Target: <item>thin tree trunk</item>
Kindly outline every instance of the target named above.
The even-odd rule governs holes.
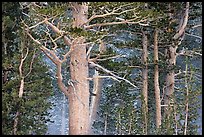
[[[65,105],[66,101],[66,97],[63,93],[63,98],[62,111],[62,120],[61,124],[62,122],[61,129],[61,135],[65,135],[65,124],[66,126],[65,121]]]
[[[93,82],[94,82],[93,93],[97,96],[91,96],[90,114],[91,121],[90,121],[92,126],[93,123],[95,119],[96,120],[98,108],[99,106],[101,94],[102,89],[103,79],[97,77],[101,74],[96,70],[95,71]],[[99,50],[100,54],[103,54],[106,50],[106,48],[103,42],[101,41],[100,45],[99,46]]]
[[[184,135],[188,134],[187,133],[187,130],[188,126],[187,128],[188,122],[188,115],[189,111],[188,113],[189,109],[188,111],[189,107],[189,100],[188,102],[189,94],[189,89],[187,77],[188,69],[188,64],[186,64],[186,68],[185,72],[186,70],[185,76],[185,80],[186,94],[186,104],[185,115],[186,113],[185,118],[184,131]],[[192,75],[192,73],[191,73],[189,82],[190,82]]]
[[[99,72],[96,70],[95,69],[95,73],[94,77],[95,77],[93,81],[94,81],[94,85],[93,92],[96,96],[91,96],[91,100],[90,111],[91,122],[93,123],[96,118],[97,114],[98,106],[99,106],[100,98],[101,94],[102,86],[103,79],[96,77],[99,76]]]
[[[107,115],[109,114],[105,113],[105,117],[104,126],[104,135],[108,134],[107,133]]]
[[[21,59],[19,67],[19,75],[21,79],[20,84],[19,93],[19,97],[20,99],[18,100],[22,100],[21,99],[23,95],[24,88],[24,84],[23,69],[23,63],[27,57],[29,49],[27,47],[27,51],[24,57],[23,52],[23,50],[21,52]],[[16,135],[17,135],[17,129],[19,121],[20,112],[18,108],[16,114],[14,118],[13,130],[13,134]],[[17,103],[17,107],[20,108],[20,105],[18,101]],[[25,45],[23,44],[25,44],[23,40],[22,47],[23,49],[24,47]]]
[[[147,35],[145,31],[142,31],[142,36],[143,36],[142,40],[143,50],[142,63],[143,61],[144,66],[142,70],[143,83],[142,94],[142,95],[144,99],[144,103],[142,105],[144,116],[144,134],[147,134],[147,127],[148,123],[147,119],[148,109],[148,68],[147,64],[148,66],[147,60],[148,62],[147,57],[148,59],[147,40]]]
[[[159,30],[155,29],[154,38],[154,61],[155,65],[154,76],[154,84],[155,92],[156,108],[156,127],[159,128],[161,124],[161,105],[160,94],[159,81],[159,77],[158,62],[158,31]]]
[[[166,121],[167,119],[167,127],[165,128],[169,129],[170,127],[170,115],[172,114],[173,110],[171,106],[169,105],[174,103],[172,99],[172,96],[174,92],[174,82],[175,80],[174,75],[175,75],[173,67],[176,65],[176,51],[178,46],[172,47],[174,46],[172,46],[167,49],[167,51],[166,56],[168,57],[167,62],[168,60],[168,65],[167,67],[168,71],[166,77],[166,88],[164,98],[164,117]]]

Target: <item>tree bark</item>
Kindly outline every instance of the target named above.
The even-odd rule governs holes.
[[[147,118],[148,110],[148,68],[147,64],[148,66],[147,60],[148,62],[148,54],[147,45],[148,47],[147,43],[148,45],[147,40],[147,36],[146,31],[142,31],[142,41],[143,49],[142,62],[144,66],[142,70],[143,83],[142,94],[144,102],[142,105],[144,116],[144,134],[147,134],[147,126],[148,122]]]
[[[95,70],[95,72],[93,82],[94,82],[93,93],[97,96],[91,96],[90,114],[91,121],[90,121],[92,126],[92,124],[93,124],[96,119],[97,115],[97,113],[100,101],[101,93],[102,89],[103,79],[97,77],[100,75],[99,71]],[[102,54],[106,51],[106,47],[104,43],[103,42],[102,40],[99,46],[99,50],[100,54]]]
[[[168,54],[167,52],[168,62],[168,68],[170,68],[169,72],[167,73],[166,80],[166,90],[164,100],[164,105],[167,106],[164,111],[165,111],[166,118],[168,119],[168,120],[169,122],[170,115],[171,114],[173,110],[171,106],[170,107],[170,103],[175,103],[171,99],[174,92],[174,89],[175,75],[173,67],[176,65],[176,59],[177,55],[176,51],[179,45],[178,43],[174,42],[173,41],[173,45],[168,48]],[[189,8],[189,2],[186,2],[186,6],[184,14],[181,19],[180,21],[179,28],[177,32],[174,36],[173,39],[174,41],[178,41],[179,38],[183,37],[188,20]],[[167,125],[167,128],[170,128],[170,124],[168,121]]]
[[[71,80],[73,85],[68,88],[69,92],[68,96],[69,104],[69,133],[70,135],[85,134],[89,134],[90,123],[89,114],[89,84],[87,79],[88,77],[88,61],[86,55],[86,49],[85,38],[83,37],[78,37],[73,40],[71,47],[73,49],[70,55],[70,70]],[[87,20],[88,6],[87,6],[83,4],[81,5],[76,3],[72,3],[73,12],[73,16],[74,20],[73,23],[73,27],[77,27],[79,28],[83,27],[81,25],[85,23]]]
[[[66,127],[65,118],[65,108],[66,110],[65,105],[66,101],[66,97],[67,96],[63,95],[63,99],[62,110],[62,120],[61,125],[62,123],[61,128],[61,135],[64,135],[65,133],[65,125]]]
[[[155,66],[154,75],[154,84],[155,92],[156,108],[156,127],[159,128],[161,124],[161,105],[160,94],[159,81],[159,77],[158,62],[158,31],[159,30],[155,29],[154,38],[154,62]]]
[[[184,130],[184,135],[188,134],[187,133],[188,125],[189,109],[189,87],[188,83],[192,82],[191,81],[192,75],[192,71],[190,75],[189,82],[188,79],[188,64],[186,64],[186,68],[185,72],[186,70],[185,76],[185,80],[186,94],[186,101],[184,102],[186,102],[185,106],[186,104],[185,108],[186,106],[185,111],[185,115]],[[188,57],[185,58],[188,59]]]
[[[19,75],[21,79],[20,84],[19,91],[19,95],[18,95],[21,101],[23,95],[24,89],[24,83],[23,68],[23,63],[25,60],[27,58],[29,49],[27,47],[27,51],[24,57],[23,52],[23,50],[21,52],[21,59],[19,67]],[[13,134],[16,135],[17,135],[17,129],[19,121],[20,111],[18,108],[14,118],[13,130]],[[24,48],[25,44],[23,40],[22,45],[22,49]],[[19,102],[17,102],[17,107],[19,108],[20,106]]]
[[[73,86],[69,86],[69,93],[68,97],[69,101],[69,133],[70,135],[77,134],[88,134],[89,126],[89,84],[87,79],[88,77],[88,62],[86,56],[86,45],[84,44],[85,40],[83,37],[75,38],[75,42],[73,42],[74,49],[70,57],[70,69],[71,79],[73,82]]]

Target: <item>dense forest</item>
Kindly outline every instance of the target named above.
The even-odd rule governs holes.
[[[32,135],[61,134],[78,135],[82,134],[103,135],[195,135],[202,134],[202,27],[202,2],[197,2],[2,2],[2,135]]]

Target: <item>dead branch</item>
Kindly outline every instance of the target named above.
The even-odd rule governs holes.
[[[86,23],[84,23],[84,25],[89,23],[90,22],[94,19],[98,18],[102,18],[113,15],[120,15],[127,12],[133,11],[137,8],[129,9],[130,10],[125,10],[121,12],[116,13],[116,11],[120,10],[119,9],[119,8],[115,10],[114,10],[111,12],[105,13],[107,14],[98,15],[94,15],[90,17]]]
[[[21,61],[19,67],[20,78],[21,77],[23,77],[22,68],[23,63],[26,58],[28,54],[29,48],[27,47],[26,55],[23,57],[23,50],[21,56]]]
[[[32,59],[30,63],[30,66],[29,71],[25,77],[26,77],[31,73],[32,69],[33,61],[34,63],[35,54],[36,48],[33,53]]]
[[[58,63],[57,66],[57,73],[56,71],[57,78],[57,82],[60,89],[67,97],[68,95],[68,88],[64,85],[63,80],[61,69],[61,63]]]
[[[120,82],[122,82],[116,78],[112,76],[94,76],[91,78],[86,78],[89,80],[93,80],[95,78],[102,78],[100,79],[107,78],[112,78],[112,79],[117,81]]]
[[[90,64],[91,65],[98,68],[107,73],[111,75],[117,79],[122,80],[128,83],[134,87],[137,88],[137,86],[132,83],[128,80],[116,75],[110,71],[106,69],[98,64],[96,64],[93,62],[89,62]]]
[[[202,37],[195,35],[187,33],[184,33],[187,35],[198,38],[202,40]]]
[[[30,33],[26,32],[29,37],[36,43],[40,45],[42,45],[38,40],[34,39],[32,35]]]
[[[63,60],[61,61],[62,63],[66,61],[68,56],[69,56],[74,49],[73,45],[72,45],[69,51],[64,55],[63,56]]]
[[[50,26],[54,32],[59,34],[62,35],[62,31],[61,31],[55,26],[51,23],[49,22],[47,18],[46,17],[44,22],[46,22],[44,23]]]
[[[72,41],[66,36],[64,36],[63,39],[66,45],[70,46],[71,44],[72,46]]]
[[[44,20],[28,28],[29,30],[36,27],[41,24],[42,24],[47,20]]]
[[[110,22],[102,23],[94,24],[86,26],[85,25],[85,29],[89,29],[94,27],[103,26],[113,25],[126,24],[139,24],[143,26],[147,26],[149,24],[141,24],[141,22],[143,22],[147,20],[148,19],[143,19],[136,22],[130,22],[135,20],[139,18],[136,18],[138,17],[131,19],[118,22]]]
[[[54,50],[58,47],[56,43],[51,36],[50,33],[49,33],[46,31],[44,31],[49,37],[50,38],[52,42],[55,46],[53,49]]]
[[[57,63],[62,62],[60,60],[55,53],[51,50],[50,50],[41,44],[38,40],[34,39],[30,33],[26,32],[29,37],[35,42],[40,45],[40,49],[45,53],[48,58],[50,58],[50,60],[55,64],[59,64]],[[50,54],[52,55],[49,55]]]
[[[191,28],[202,27],[202,24],[199,24],[194,26]]]

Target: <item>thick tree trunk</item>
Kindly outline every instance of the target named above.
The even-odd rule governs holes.
[[[175,47],[169,47],[168,54],[170,55],[168,61],[169,64],[168,67],[170,69],[168,73],[167,72],[166,81],[166,89],[164,99],[164,107],[165,105],[164,113],[164,117],[167,121],[167,131],[170,127],[170,115],[174,113],[171,112],[173,112],[173,108],[171,107],[172,106],[170,105],[174,103],[172,99],[172,98],[174,91],[174,83],[175,79],[174,77],[175,73],[174,75],[174,70],[170,68],[173,68],[176,63],[176,49],[177,47],[173,48]]]
[[[68,97],[69,101],[69,133],[70,135],[77,134],[88,134],[89,126],[89,84],[87,79],[88,77],[88,62],[86,56],[86,45],[84,44],[85,40],[83,37],[79,37],[81,38],[76,38],[73,43],[74,49],[70,57],[70,67],[71,81],[73,85],[74,86],[69,86],[69,93],[70,93]]]
[[[179,44],[178,40],[184,36],[185,29],[188,21],[189,7],[189,2],[186,2],[186,6],[185,11],[183,15],[180,15],[183,17],[180,19],[180,23],[176,34],[174,35],[173,40],[174,40],[173,45],[168,48],[168,52],[167,54],[168,60],[168,64],[169,64],[168,68],[170,68],[169,72],[167,73],[166,80],[166,89],[165,96],[164,100],[165,110],[166,119],[168,120],[167,125],[167,129],[171,128],[170,127],[170,116],[172,113],[173,109],[170,104],[174,104],[173,100],[171,99],[174,92],[174,85],[175,79],[174,77],[175,75],[173,67],[176,65],[176,58],[177,56],[176,51],[179,45]],[[171,8],[171,7],[172,6],[168,7]]]
[[[68,89],[70,94],[68,94],[69,106],[69,134],[71,135],[84,134],[88,134],[90,126],[89,111],[89,84],[87,79],[88,77],[88,63],[86,55],[86,49],[85,38],[83,37],[78,37],[73,40],[72,43],[71,47],[73,50],[70,55],[70,66],[71,84]],[[88,6],[87,6],[83,4],[81,5],[76,3],[72,3],[73,11],[72,9],[74,21],[73,22],[73,27],[76,27],[81,28],[83,24],[87,21],[87,18]]]
[[[142,31],[143,36],[142,40],[143,50],[142,63],[143,61],[144,66],[142,70],[143,84],[142,92],[143,100],[144,103],[142,105],[144,116],[144,134],[147,134],[147,128],[148,122],[147,118],[148,110],[148,68],[147,64],[148,66],[147,60],[148,62],[148,54],[147,45],[148,47],[147,43],[148,45],[147,40],[147,35],[145,31]]]
[[[161,124],[161,105],[160,94],[159,81],[159,77],[158,62],[158,31],[159,30],[155,29],[154,38],[154,62],[155,66],[154,75],[154,84],[155,92],[156,108],[156,127],[159,128]]]

